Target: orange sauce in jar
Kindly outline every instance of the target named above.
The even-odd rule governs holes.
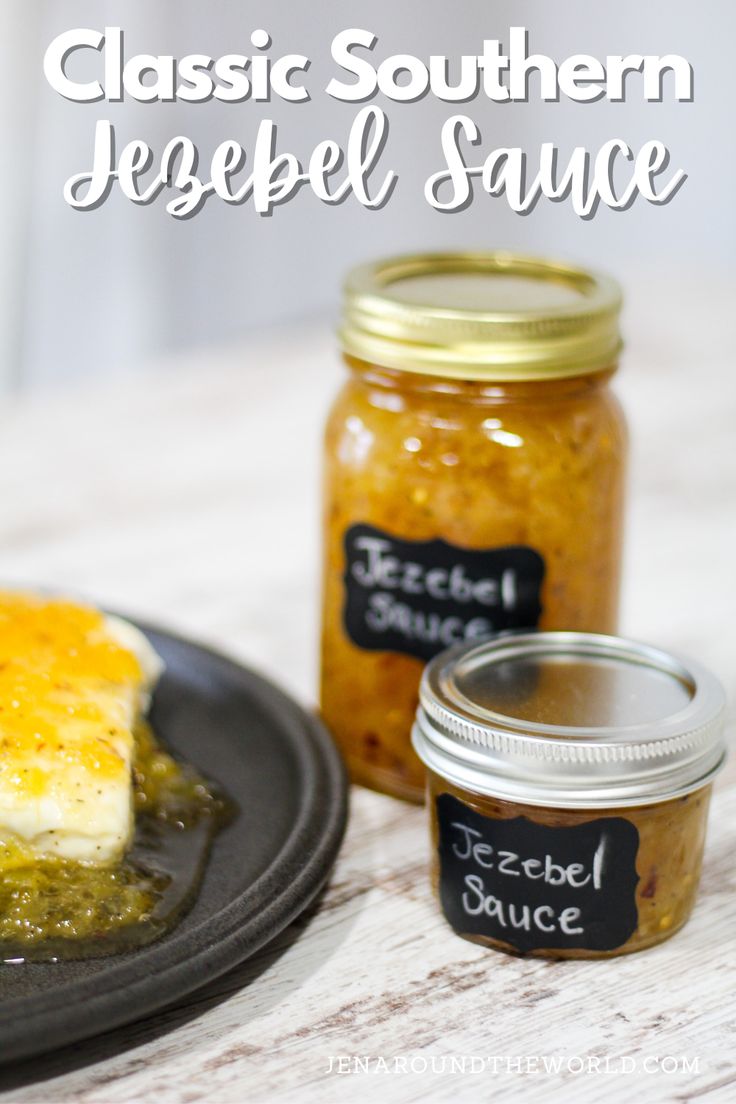
[[[621,409],[609,386],[618,354],[618,290],[602,277],[546,263],[492,254],[398,259],[358,271],[349,282],[344,345],[349,376],[330,413],[326,434],[321,696],[322,715],[341,748],[353,780],[404,798],[423,800],[425,771],[411,748],[410,735],[424,663],[448,645],[510,629],[532,627],[614,632],[616,627],[622,542],[626,431]]]
[[[661,803],[606,810],[605,817],[625,820],[637,830],[638,842],[634,870],[635,888],[632,895],[636,920],[632,930],[618,947],[606,949],[546,947],[542,945],[522,952],[514,945],[514,923],[525,924],[518,904],[514,913],[502,903],[497,911],[500,918],[496,936],[458,929],[458,933],[471,941],[506,952],[558,958],[602,958],[641,950],[659,943],[673,935],[685,924],[693,909],[699,885],[711,790],[710,785],[689,794]],[[522,817],[537,825],[560,828],[596,823],[602,819],[602,811],[543,808],[480,796],[453,786],[430,771],[428,782],[428,804],[430,809],[432,850],[431,880],[434,891],[441,903],[439,844],[438,797],[448,793],[489,820],[507,820]],[[552,927],[558,930],[563,908],[537,917],[543,932]],[[473,912],[478,911],[486,888],[472,882],[468,908]],[[510,876],[524,876],[512,861],[507,867]],[[567,927],[579,926],[579,918],[570,921],[569,914]],[[534,929],[533,909],[527,923]],[[509,931],[504,939],[504,924]]]

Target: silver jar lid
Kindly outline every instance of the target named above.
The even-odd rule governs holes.
[[[709,783],[726,758],[723,734],[725,695],[719,680],[700,665],[637,642],[612,636],[570,632],[533,632],[507,635],[477,644],[461,645],[436,656],[425,669],[413,737],[414,749],[429,769],[463,789],[515,802],[555,807],[598,808],[647,804],[681,796]]]

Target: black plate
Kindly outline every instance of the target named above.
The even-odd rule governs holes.
[[[154,944],[116,957],[76,962],[0,965],[0,1063],[37,1055],[143,1017],[175,1001],[247,958],[273,938],[309,904],[326,880],[340,846],[347,814],[347,787],[340,758],[321,724],[264,679],[214,652],[145,625],[140,625],[166,663],[166,672],[156,692],[151,715],[154,727],[167,745],[222,785],[239,806],[238,816],[216,837],[197,902],[174,930]]]

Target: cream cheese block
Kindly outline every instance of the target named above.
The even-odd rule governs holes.
[[[132,778],[136,722],[149,705],[150,695],[162,669],[161,661],[142,634],[128,623],[74,602],[12,592],[0,592],[0,869],[32,859],[57,857],[107,865],[118,860],[131,840],[134,825]]]

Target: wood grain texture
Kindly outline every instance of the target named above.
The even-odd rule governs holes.
[[[485,950],[452,936],[437,913],[426,880],[427,844],[424,812],[367,791],[355,791],[348,837],[329,887],[311,911],[255,959],[196,994],[183,1006],[62,1053],[0,1073],[0,1101],[90,1104],[285,1101],[290,1102],[467,1100],[601,1102],[718,1101],[736,1098],[736,903],[733,856],[736,849],[736,770],[723,774],[714,800],[702,890],[693,920],[675,939],[649,952],[603,963],[524,961]],[[305,700],[313,700],[317,614],[319,439],[323,413],[340,374],[329,333],[314,330],[172,363],[136,382],[9,403],[0,411],[0,577],[6,581],[66,587],[212,642],[272,675]],[[631,509],[623,629],[693,655],[712,666],[733,690],[736,461],[733,436],[736,390],[727,340],[728,314],[702,296],[684,317],[674,290],[648,288],[629,298],[630,354],[619,387],[632,423]],[[665,1055],[680,1061],[673,1073],[646,1070]],[[361,1060],[347,1073],[327,1072],[339,1056]]]

